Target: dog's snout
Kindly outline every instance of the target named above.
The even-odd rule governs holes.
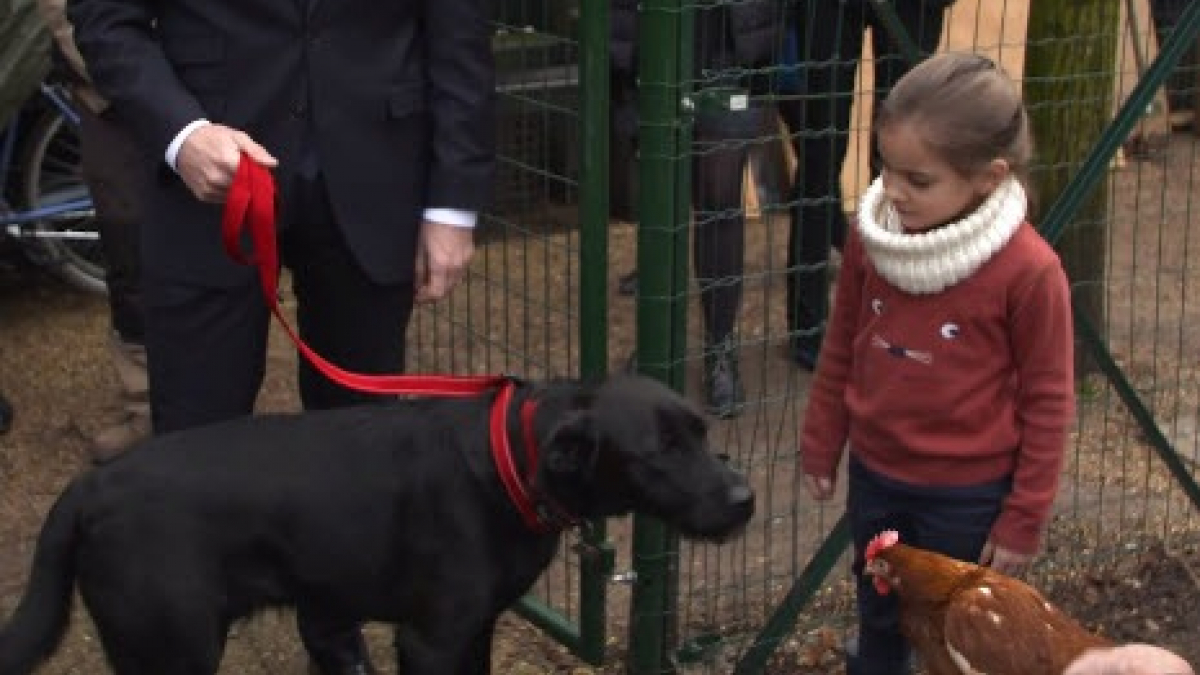
[[[746,484],[737,484],[730,487],[727,494],[728,503],[732,506],[737,507],[744,507],[753,505],[755,497],[753,490]]]

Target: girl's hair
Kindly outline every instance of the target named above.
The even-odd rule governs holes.
[[[995,159],[1006,159],[1015,177],[1026,183],[1033,150],[1033,143],[1029,120],[1018,87],[992,60],[976,54],[948,52],[933,56],[917,65],[900,79],[882,104],[876,118],[876,130],[901,122],[912,124],[925,142],[945,161],[961,175],[968,176]]]

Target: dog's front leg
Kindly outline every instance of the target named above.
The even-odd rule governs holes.
[[[398,672],[406,675],[487,675],[491,673],[490,662],[495,619],[491,618],[481,627],[478,621],[460,621],[454,624],[434,628],[428,620],[396,627],[394,635]],[[472,632],[471,625],[477,629]]]

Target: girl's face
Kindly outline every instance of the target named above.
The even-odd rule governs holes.
[[[904,231],[914,233],[930,230],[957,220],[968,214],[986,199],[1008,173],[1008,164],[1003,160],[995,160],[970,176],[962,175],[936,153],[924,140],[913,123],[897,120],[879,131],[877,140],[883,168],[882,179],[885,193],[900,218]]]

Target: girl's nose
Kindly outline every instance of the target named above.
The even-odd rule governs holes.
[[[882,182],[885,196],[890,202],[895,203],[902,201],[903,197],[902,191],[900,190],[895,181],[888,180],[886,172],[882,176]]]

